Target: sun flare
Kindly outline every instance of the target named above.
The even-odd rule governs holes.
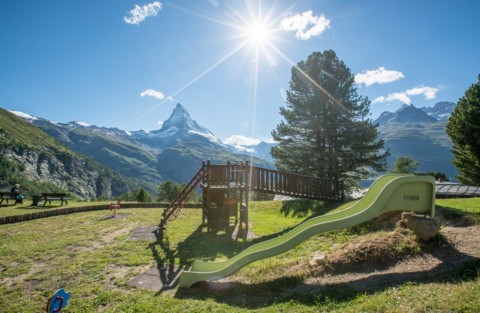
[[[259,22],[254,22],[246,28],[245,33],[245,35],[248,40],[253,42],[257,44],[262,44],[270,40],[271,38],[272,29],[269,28],[267,24]]]

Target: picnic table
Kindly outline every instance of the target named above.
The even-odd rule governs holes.
[[[0,204],[2,204],[5,199],[7,204],[9,203],[9,200],[15,200],[15,203],[13,204],[21,203],[19,204],[23,204],[23,201],[24,197],[22,196],[17,196],[13,193],[10,191],[0,191]]]
[[[51,204],[51,201],[61,201],[60,205],[63,205],[63,203],[68,204],[68,200],[70,200],[70,198],[68,198],[66,193],[50,192],[45,192],[47,193],[42,193],[37,195],[33,195],[32,198],[33,202],[32,205],[38,205],[40,201],[44,201],[43,205],[44,207],[47,203]]]

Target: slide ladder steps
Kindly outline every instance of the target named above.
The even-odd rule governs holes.
[[[166,210],[165,208],[163,215],[162,224],[169,220],[175,219],[179,214],[181,210],[186,203],[193,192],[202,180],[204,173],[203,166],[196,174],[192,179],[181,191],[177,196],[170,204]]]

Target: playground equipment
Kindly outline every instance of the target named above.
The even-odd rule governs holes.
[[[367,221],[384,213],[392,211],[410,211],[429,214],[434,217],[435,201],[435,182],[433,177],[427,176],[401,175],[385,175],[376,180],[362,199],[350,207],[340,211],[310,219],[300,224],[292,230],[276,238],[259,243],[251,246],[230,259],[222,262],[207,262],[199,260],[194,261],[192,269],[181,273],[179,287],[189,287],[193,284],[200,281],[208,281],[220,279],[233,273],[249,263],[282,253],[294,247],[312,236],[322,232],[353,226]]]
[[[239,162],[216,165],[204,161],[201,168],[187,185],[183,189],[164,212],[160,225],[162,229],[166,228],[167,222],[177,217],[181,209],[198,186],[202,189],[202,223],[207,225],[208,230],[212,232],[238,226],[238,233],[245,236],[248,232],[248,207],[250,191],[288,196],[299,198],[322,200],[343,201],[344,197],[342,184],[332,179],[328,179],[283,172],[275,170],[252,166],[247,162]]]
[[[117,198],[117,202],[116,204],[112,203],[110,203],[109,208],[110,211],[112,211],[112,217],[115,218],[118,210],[121,208],[121,199],[119,198]]]

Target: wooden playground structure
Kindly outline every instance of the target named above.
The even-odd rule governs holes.
[[[340,201],[344,200],[343,186],[332,179],[316,177],[291,173],[270,169],[252,166],[247,162],[233,162],[228,161],[226,165],[213,164],[209,161],[203,161],[200,169],[164,211],[160,225],[161,229],[165,229],[168,221],[177,217],[180,211],[187,202],[192,193],[200,186],[202,193],[202,223],[207,226],[209,232],[214,232],[238,227],[238,235],[247,236],[249,224],[248,217],[249,192],[255,192],[287,196],[297,198],[321,200]]]

